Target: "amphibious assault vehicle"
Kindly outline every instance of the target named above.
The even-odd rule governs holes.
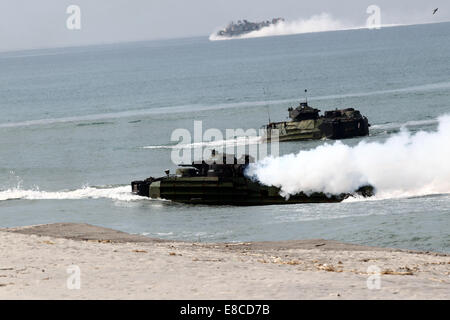
[[[236,22],[238,23],[231,22],[227,27],[223,29],[218,31],[216,35],[222,37],[235,37],[255,31],[261,30],[263,28],[278,24],[279,23],[285,20],[282,18],[273,18],[271,21],[267,20],[268,21],[256,22],[250,22],[246,20],[240,20]]]
[[[166,170],[166,175],[158,178],[150,177],[141,181],[135,181],[131,183],[133,193],[156,199],[165,199],[180,203],[214,205],[230,205],[243,206],[262,205],[308,203],[324,203],[339,202],[349,197],[357,195],[368,197],[373,195],[373,186],[364,186],[352,193],[346,193],[335,195],[324,194],[320,192],[310,193],[301,192],[287,198],[280,196],[280,188],[272,186],[263,185],[247,177],[244,172],[253,160],[248,154],[238,159],[232,155],[220,154],[213,150],[211,160],[194,163],[190,165],[180,165],[175,174],[170,174],[170,170]]]
[[[310,107],[307,102],[302,102],[295,108],[289,108],[288,110],[291,121],[279,122],[271,122],[261,128],[264,130],[264,139],[269,141],[277,138],[281,141],[308,140],[325,139],[342,139],[368,135],[370,125],[367,118],[361,115],[359,111],[352,108],[342,109],[338,110],[326,111],[323,116],[319,114],[320,110]]]

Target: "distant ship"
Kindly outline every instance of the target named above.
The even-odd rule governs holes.
[[[256,22],[250,22],[246,20],[238,20],[237,23],[232,22],[224,29],[218,31],[216,35],[220,37],[235,37],[243,35],[254,31],[258,31],[262,29],[279,23],[285,20],[282,18],[273,18],[271,21],[267,20],[268,21]]]

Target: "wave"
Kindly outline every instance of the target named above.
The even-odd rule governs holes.
[[[244,34],[243,35],[230,37],[218,36],[216,32],[209,36],[209,40],[212,41],[236,39],[258,38],[260,37],[275,36],[299,34],[322,32],[335,31],[366,29],[366,26],[358,26],[351,23],[341,21],[334,18],[330,13],[322,13],[317,15],[314,15],[307,19],[299,19],[292,21],[283,21],[276,24],[265,27],[259,30]],[[383,27],[399,26],[397,25],[383,25]]]
[[[98,122],[82,123],[76,125],[80,127],[89,126],[96,126],[103,125],[114,124],[114,122],[98,121]]]
[[[86,115],[66,117],[31,120],[16,122],[12,122],[0,123],[0,128],[8,128],[32,126],[48,125],[64,123],[74,123],[88,121],[92,121],[112,119],[127,118],[142,116],[163,114],[167,114],[204,111],[231,108],[236,108],[254,106],[264,106],[268,103],[273,104],[297,101],[293,99],[287,99],[289,100],[261,101],[252,101],[232,103],[223,103],[211,105],[194,104],[163,107],[147,109],[130,110],[128,111]],[[130,121],[130,123],[137,123],[141,120]]]
[[[369,184],[375,187],[377,198],[381,199],[422,196],[436,194],[446,194],[450,193],[450,131],[450,114],[438,118],[438,126],[437,131],[429,132],[422,131],[412,134],[405,128],[382,143],[363,141],[353,147],[346,145],[339,141],[332,144],[327,143],[313,149],[283,156],[277,158],[269,157],[251,165],[246,173],[250,177],[259,181],[264,184],[280,187],[282,195],[287,197],[298,192],[322,192],[331,194],[350,193],[362,186]]]
[[[407,121],[403,123],[394,122],[388,123],[379,124],[371,125],[371,129],[386,130],[391,130],[405,128],[418,127],[436,125],[439,123],[437,119],[431,119],[427,120],[417,120]]]
[[[191,104],[144,109],[130,110],[121,112],[117,112],[76,116],[57,118],[40,119],[15,122],[0,123],[0,128],[10,128],[32,126],[38,126],[65,123],[80,123],[88,121],[94,122],[111,119],[129,118],[143,116],[162,114],[187,113],[216,110],[232,108],[259,107],[285,104],[298,102],[300,98],[292,98],[290,99],[264,100],[227,103],[221,103],[209,105],[199,104]],[[367,92],[349,93],[309,97],[308,100],[313,101],[333,100],[337,99],[363,97],[375,95],[415,92],[432,91],[450,88],[450,82],[436,83],[400,88]],[[136,120],[129,123],[136,123],[141,120]]]
[[[368,92],[341,94],[321,96],[308,98],[308,99],[313,100],[329,100],[347,98],[354,98],[371,96],[376,95],[392,94],[403,93],[431,91],[450,88],[450,82],[441,82],[437,83],[433,83],[421,85],[412,86],[408,87],[391,89],[383,90],[379,90]]]
[[[26,190],[19,188],[21,187],[5,190],[0,190],[0,201],[15,200],[68,200],[91,199],[98,199],[102,198],[115,200],[118,201],[135,201],[149,198],[132,194],[131,190],[131,186],[121,186],[119,187],[84,187],[76,190],[68,191],[40,191],[39,189],[33,190]]]
[[[146,149],[193,149],[207,147],[215,147],[220,149],[238,146],[244,146],[252,144],[258,144],[262,142],[262,136],[243,136],[241,137],[237,137],[233,139],[221,140],[205,142],[206,141],[192,143],[188,144],[164,145],[153,145],[141,147],[141,148]]]
[[[139,148],[146,149],[162,149],[169,150],[192,149],[202,148],[209,147],[213,147],[219,150],[240,146],[244,146],[263,143],[263,140],[261,136],[251,136],[247,137],[241,136],[243,137],[237,137],[233,139],[222,140],[212,141],[207,142],[205,141],[187,144],[163,145],[150,145],[141,147]],[[408,121],[403,123],[399,123],[395,122],[371,125],[371,130],[383,131],[390,130],[399,130],[402,128],[407,128],[437,125],[439,120],[435,119],[431,119],[429,120]],[[372,135],[376,135],[380,133],[372,133]]]
[[[418,194],[406,192],[402,192],[397,194],[391,194],[385,193],[381,194],[377,194],[371,197],[364,197],[359,195],[355,195],[342,201],[346,203],[369,202],[373,202],[387,200],[396,199],[394,200],[403,199],[407,199],[428,198],[429,201],[435,201],[437,197],[441,199],[450,199],[450,192],[443,193],[437,192],[426,193],[426,192]]]

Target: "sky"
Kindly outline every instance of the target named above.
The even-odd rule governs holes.
[[[446,0],[317,0],[311,1],[295,0],[125,0],[0,0],[0,51],[10,51],[28,49],[60,47],[99,44],[197,36],[208,36],[214,31],[225,26],[232,20],[246,19],[250,21],[266,20],[275,17],[283,17],[289,21],[308,19],[315,15],[326,13],[344,24],[364,26],[368,15],[366,11],[367,7],[374,4],[380,7],[382,24],[412,24],[450,21],[450,2]],[[77,5],[80,9],[81,29],[71,30],[67,28],[67,21],[70,15],[66,11],[70,5]],[[440,8],[436,14],[432,15],[433,8]]]

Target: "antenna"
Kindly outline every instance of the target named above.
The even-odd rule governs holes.
[[[271,123],[270,116],[270,110],[268,105],[266,102],[266,104],[268,116],[269,125]],[[263,87],[264,97],[264,98],[267,103],[266,92],[265,87],[264,89]]]

